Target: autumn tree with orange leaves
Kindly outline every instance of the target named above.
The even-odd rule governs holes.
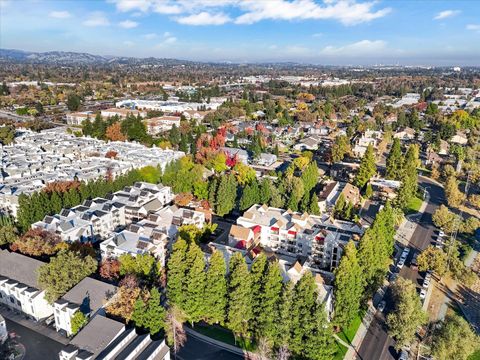
[[[121,130],[121,126],[120,122],[115,122],[106,129],[106,131],[105,135],[108,140],[113,141],[124,141],[128,138],[123,134]]]

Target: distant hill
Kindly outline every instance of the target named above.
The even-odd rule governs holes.
[[[173,59],[144,58],[124,57],[106,56],[94,55],[86,53],[55,51],[43,52],[35,52],[12,49],[0,49],[0,62],[17,62],[43,64],[66,64],[123,64],[146,65],[169,65],[190,63],[192,62]]]

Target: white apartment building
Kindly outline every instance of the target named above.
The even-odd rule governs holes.
[[[180,116],[160,116],[162,117],[157,117],[144,120],[147,130],[148,134],[153,135],[171,130],[174,124],[178,129],[180,126]]]
[[[95,117],[95,113],[94,115],[92,111],[87,111],[83,112],[75,112],[66,114],[66,120],[68,125],[78,125],[76,126],[82,125],[83,122],[88,119],[93,120]]]
[[[87,317],[92,318],[98,314],[105,315],[104,308],[117,292],[117,287],[88,277],[86,277],[53,304],[54,310],[55,326],[57,331],[62,331],[68,336],[72,335],[71,320],[74,315],[78,310],[84,313]]]
[[[205,213],[200,211],[191,210],[174,206],[170,206],[148,215],[147,218],[130,225],[128,228],[118,233],[114,233],[106,240],[100,244],[102,259],[117,258],[124,254],[129,254],[133,256],[148,253],[156,257],[161,264],[165,267],[165,259],[168,245],[176,236],[179,227],[183,225],[194,225],[201,229],[205,222]]]
[[[101,110],[100,115],[105,118],[117,116],[123,119],[127,117],[129,114],[135,116],[146,117],[148,112],[144,111],[139,111],[134,109],[116,108],[108,108],[110,109]]]
[[[44,263],[23,255],[5,250],[0,250],[0,302],[14,310],[23,312],[28,317],[37,321],[49,317],[53,312],[53,307],[49,304],[45,298],[45,291],[40,289],[37,279],[38,269]]]
[[[58,214],[47,216],[41,221],[34,223],[32,227],[54,232],[60,236],[63,241],[71,242],[78,241],[97,241],[107,239],[113,231],[130,223],[145,218],[148,214],[159,210],[174,199],[170,187],[142,182],[138,182],[131,186],[127,187],[123,190],[110,194],[105,198],[98,198],[87,200],[81,205],[68,209],[64,209]]]
[[[357,241],[363,234],[363,229],[354,223],[331,219],[328,215],[320,216],[309,215],[271,207],[263,206],[256,204],[246,211],[242,216],[237,219],[237,225],[252,229],[254,234],[258,232],[261,246],[268,251],[291,256],[304,256],[312,265],[329,271],[337,266],[343,253],[344,246],[351,240]]]
[[[59,353],[59,360],[91,360],[95,359],[110,360],[116,359],[129,360],[170,360],[170,351],[164,339],[154,340],[147,334],[138,335],[133,327],[128,329],[123,323],[97,314]]]

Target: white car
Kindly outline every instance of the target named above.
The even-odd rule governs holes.
[[[401,258],[397,265],[398,268],[401,269],[402,269],[405,263],[405,259]]]
[[[426,296],[427,292],[427,290],[425,289],[421,289],[420,294],[420,299],[424,300]]]
[[[435,244],[435,248],[440,249],[444,246],[443,245],[442,243],[437,241]]]
[[[423,282],[423,288],[428,288],[430,283],[430,279],[429,278],[425,278]]]
[[[427,280],[427,278],[430,282],[432,275],[430,271],[427,271],[426,275],[425,276],[425,280]]]
[[[442,237],[446,236],[445,235],[444,231],[439,230],[441,231],[439,231],[439,236]]]

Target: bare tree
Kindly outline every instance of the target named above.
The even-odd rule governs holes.
[[[282,345],[279,349],[277,353],[277,360],[287,360],[289,359],[291,354],[286,345]]]
[[[258,345],[256,355],[256,360],[272,360],[272,356],[273,354],[271,345],[265,337],[261,337],[258,342]]]
[[[185,320],[185,316],[182,311],[175,306],[171,306],[168,310],[167,313],[165,325],[165,329],[167,336],[168,343],[173,346],[173,350],[175,358],[177,353],[181,347],[185,344],[187,338],[185,330],[183,324]]]

